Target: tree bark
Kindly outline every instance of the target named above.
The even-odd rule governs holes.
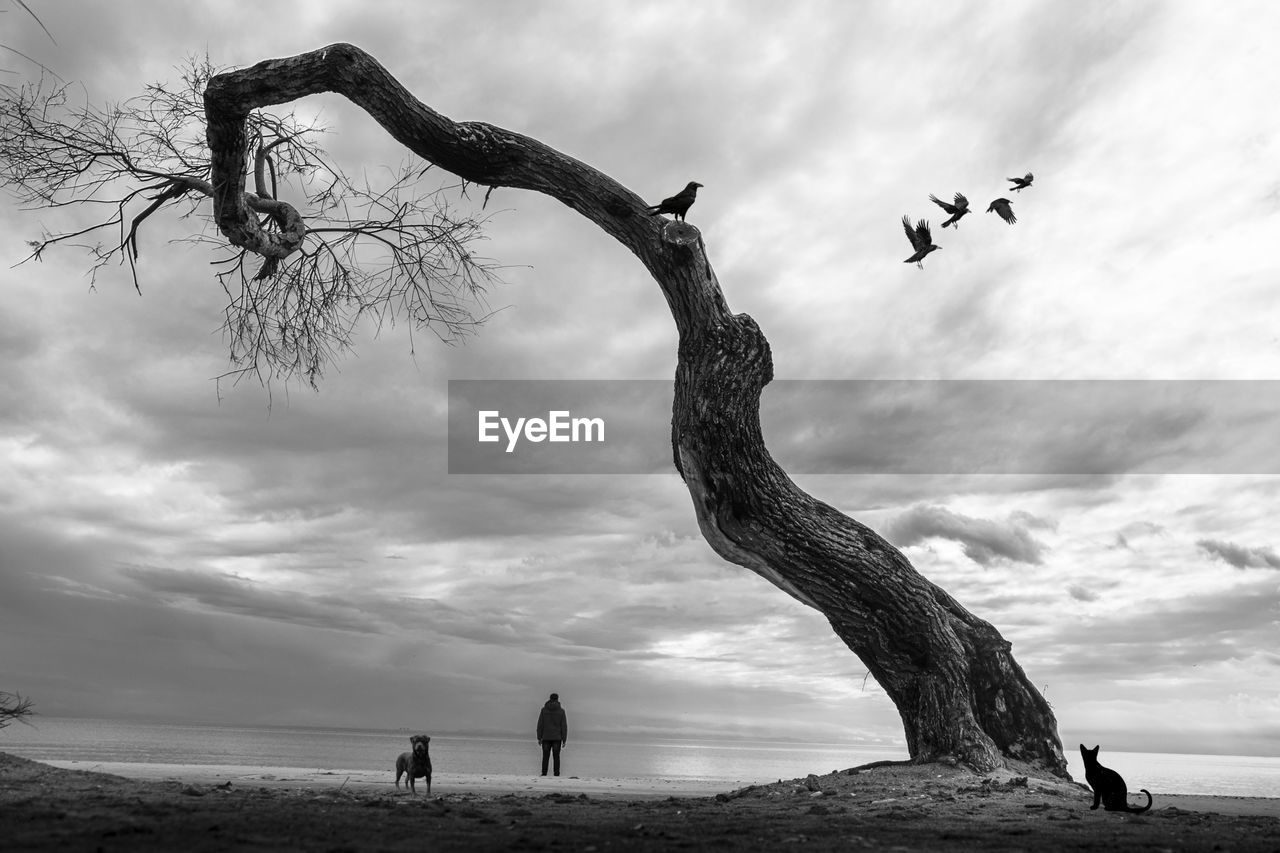
[[[920,575],[900,552],[868,528],[800,490],[770,456],[764,444],[759,419],[760,394],[773,375],[770,345],[751,316],[730,312],[696,227],[645,214],[645,201],[612,178],[529,137],[483,123],[453,121],[421,103],[367,53],[351,45],[337,44],[290,58],[269,61],[212,78],[205,94],[208,140],[212,150],[215,220],[228,241],[269,257],[286,257],[300,242],[297,226],[283,234],[264,231],[252,216],[245,187],[249,154],[244,120],[251,110],[327,91],[339,93],[364,109],[404,146],[431,163],[477,184],[534,190],[557,198],[625,245],[645,264],[664,293],[680,335],[671,438],[674,462],[689,490],[701,531],[718,555],[757,573],[826,616],[836,633],[867,667],[900,711],[910,756],[919,762],[951,757],[982,771],[992,769],[1010,758],[1032,763],[1060,776],[1068,775],[1053,712],[1011,655],[1011,646],[990,624],[968,612],[946,592]]]

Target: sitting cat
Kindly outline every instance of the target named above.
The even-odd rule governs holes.
[[[1127,805],[1127,786],[1120,774],[1109,768],[1103,766],[1098,762],[1097,755],[1100,747],[1096,745],[1091,751],[1081,744],[1080,749],[1085,769],[1086,780],[1094,793],[1094,800],[1090,810],[1096,810],[1100,802],[1107,811],[1122,811],[1139,814],[1152,808],[1152,795],[1145,789],[1140,789],[1147,797],[1146,807],[1136,808]]]

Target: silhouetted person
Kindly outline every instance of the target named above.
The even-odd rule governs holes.
[[[1010,201],[1004,198],[1000,198],[991,202],[986,212],[995,212],[1009,224],[1014,224],[1017,220],[1012,210]]]
[[[907,237],[916,251],[913,255],[904,261],[904,263],[916,263],[919,268],[923,268],[922,261],[930,252],[942,248],[932,243],[930,228],[925,220],[919,220],[914,232],[907,216],[905,214],[902,221]]]
[[[652,216],[660,214],[673,214],[677,220],[683,220],[688,210],[695,201],[697,189],[703,185],[696,182],[689,182],[683,190],[671,197],[664,199],[660,204],[647,207],[648,215]]]
[[[547,775],[549,757],[554,756],[554,776],[560,776],[560,758],[561,748],[566,744],[568,730],[566,713],[560,703],[557,693],[552,693],[540,712],[536,730],[537,739],[542,749],[541,776]]]
[[[1031,186],[1034,177],[1032,173],[1028,172],[1023,178],[1006,178],[1014,184],[1011,188],[1014,191],[1019,191],[1024,188]]]
[[[958,221],[969,212],[969,203],[966,197],[959,193],[954,194],[954,204],[947,203],[939,199],[934,195],[930,194],[930,200],[941,207],[946,213],[951,214],[950,218],[940,224],[944,228],[950,225],[955,224],[958,230]]]

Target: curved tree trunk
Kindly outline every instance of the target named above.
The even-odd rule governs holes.
[[[561,200],[628,247],[648,268],[665,295],[680,334],[672,431],[673,459],[690,491],[701,532],[723,558],[751,569],[826,616],[839,637],[857,654],[899,709],[913,761],[951,757],[984,771],[1010,758],[1031,762],[1061,776],[1068,775],[1052,711],[1011,655],[1011,645],[989,624],[970,613],[940,588],[921,576],[900,552],[868,528],[800,490],[770,456],[763,442],[759,419],[760,394],[773,375],[769,345],[752,317],[730,313],[697,229],[689,225],[643,214],[646,202],[608,176],[533,139],[484,123],[454,122],[422,104],[369,55],[352,45],[339,44],[214,77],[205,92],[217,225],[231,242],[269,257],[283,257],[298,247],[297,231],[265,232],[249,210],[254,199],[245,193],[248,153],[244,119],[251,110],[326,91],[338,92],[366,110],[407,149],[470,182],[540,191]]]

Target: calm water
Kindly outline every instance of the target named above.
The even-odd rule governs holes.
[[[392,771],[396,755],[408,748],[408,733],[370,730],[205,726],[39,717],[34,726],[12,725],[0,732],[0,750],[32,759],[192,764],[218,764]],[[616,742],[572,739],[563,756],[565,774],[589,777],[630,777],[721,782],[730,787],[820,774],[876,760],[904,758],[906,753],[877,746],[697,741]],[[1105,764],[1123,774],[1131,789],[1146,788],[1154,793],[1280,797],[1280,758],[1208,755],[1181,755],[1109,752],[1102,755]],[[532,738],[439,736],[432,737],[431,752],[437,774],[482,775],[537,773],[541,752]],[[1084,781],[1079,753],[1067,753],[1073,778]]]
[[[60,760],[268,766],[387,771],[391,776],[396,756],[409,748],[407,732],[337,729],[207,726],[41,717],[31,726],[16,724],[0,732],[0,751],[38,760]],[[724,781],[729,787],[828,772],[886,758],[905,758],[901,750],[848,745],[686,741],[630,742],[572,739],[562,754],[563,775]],[[440,736],[431,736],[431,755],[436,774],[529,775],[539,771],[541,752],[534,738]]]

